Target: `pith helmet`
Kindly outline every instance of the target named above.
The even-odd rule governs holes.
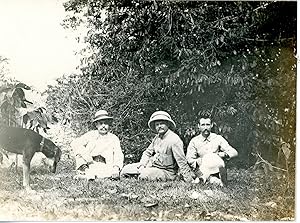
[[[154,121],[161,120],[168,121],[169,125],[169,128],[174,129],[176,126],[175,122],[171,119],[171,117],[167,112],[163,111],[157,111],[153,113],[150,118],[148,122],[148,125],[151,130],[155,132],[156,131],[154,125]]]
[[[202,162],[200,168],[199,168],[202,174],[203,174],[202,177],[204,181],[205,182],[211,174],[219,173],[219,171],[221,167],[225,167],[225,164],[223,160],[218,154],[214,153],[208,153],[210,154],[205,154],[202,158]]]
[[[109,116],[107,111],[105,110],[100,110],[96,112],[93,119],[93,123],[100,120],[111,120],[114,118],[110,116]]]

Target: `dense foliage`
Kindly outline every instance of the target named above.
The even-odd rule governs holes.
[[[197,122],[200,115],[208,112],[216,123],[215,130],[227,138],[240,153],[239,160],[241,164],[253,164],[251,158],[264,157],[270,161],[275,161],[282,142],[289,143],[291,149],[295,152],[295,117],[296,61],[295,56],[296,34],[296,2],[232,2],[174,1],[84,0],[71,0],[65,3],[65,10],[73,13],[63,21],[66,28],[75,28],[82,23],[86,24],[89,30],[84,38],[87,44],[80,68],[83,75],[71,75],[59,79],[56,86],[49,86],[48,106],[66,122],[68,122],[81,134],[91,127],[91,117],[97,109],[107,109],[115,118],[113,129],[119,136],[128,162],[137,161],[153,134],[147,129],[147,122],[152,112],[159,109],[168,111],[177,123],[177,131],[187,145],[191,137],[197,133]]]
[[[52,123],[56,121],[53,115],[48,114],[44,107],[40,107],[34,110],[28,107],[29,104],[35,106],[35,104],[26,98],[26,91],[31,90],[31,88],[27,85],[7,76],[8,71],[7,67],[8,63],[8,59],[4,57],[0,56],[0,125],[19,126],[32,129],[38,132],[41,129],[45,131],[50,128],[46,125],[50,122]],[[25,112],[20,110],[24,108],[28,110],[26,114],[21,114]]]
[[[20,126],[22,123],[19,112],[18,108],[26,108],[28,103],[31,104],[33,103],[29,101],[25,98],[25,95],[24,90],[30,90],[30,87],[23,83],[18,82],[13,80],[11,84],[9,80],[3,80],[5,81],[1,81],[0,86],[0,115],[1,119],[0,124],[3,124],[11,126]]]

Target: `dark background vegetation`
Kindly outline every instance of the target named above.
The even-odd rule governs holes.
[[[65,10],[73,13],[63,21],[66,28],[74,29],[84,21],[89,27],[85,40],[88,44],[83,54],[82,64],[78,67],[83,72],[81,76],[72,75],[60,78],[55,86],[48,86],[48,107],[63,120],[71,123],[74,130],[81,134],[91,128],[91,117],[97,109],[107,109],[115,118],[113,130],[120,138],[127,162],[137,161],[152,137],[152,133],[147,129],[147,122],[151,114],[156,110],[164,110],[170,113],[177,125],[177,131],[187,146],[189,141],[197,132],[197,122],[200,115],[208,112],[216,123],[215,131],[227,138],[240,154],[234,163],[241,167],[248,167],[254,164],[260,155],[274,164],[279,160],[284,161],[284,156],[278,159],[279,151],[283,142],[288,143],[292,152],[292,165],[295,157],[296,51],[296,2],[251,2],[177,1],[98,1],[94,0],[86,1],[71,0],[65,4]]]
[[[32,168],[31,181],[35,194],[26,197],[22,189],[22,176],[9,168],[0,168],[1,181],[0,186],[0,217],[6,220],[10,217],[14,220],[196,220],[293,220],[295,216],[296,90],[296,28],[297,2],[223,1],[180,1],[70,0],[63,5],[69,14],[63,22],[64,28],[77,29],[83,24],[89,29],[85,37],[86,47],[80,53],[83,61],[78,67],[82,75],[69,74],[60,78],[42,94],[48,94],[46,108],[41,107],[30,110],[30,99],[25,97],[31,87],[5,77],[6,58],[0,55],[0,124],[18,126],[47,131],[47,136],[63,149],[63,155],[56,174],[48,173],[47,169]],[[115,117],[112,131],[118,135],[121,141],[126,163],[137,162],[154,135],[146,126],[150,115],[157,110],[164,110],[170,113],[177,125],[176,131],[184,142],[186,148],[191,138],[198,134],[197,121],[202,114],[210,114],[215,124],[214,131],[225,137],[239,151],[239,156],[228,163],[228,187],[216,188],[211,185],[197,185],[180,182],[139,182],[133,179],[124,179],[120,181],[102,180],[90,183],[73,179],[74,161],[70,153],[70,142],[77,136],[92,128],[91,118],[98,109],[105,109]],[[49,130],[48,123],[58,123]],[[20,113],[21,108],[29,110],[26,114]]]

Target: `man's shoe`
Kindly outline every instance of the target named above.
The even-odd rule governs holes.
[[[215,176],[210,176],[208,180],[210,184],[221,187],[225,186],[224,185],[220,178],[219,178]]]

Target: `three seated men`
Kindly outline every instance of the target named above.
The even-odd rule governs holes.
[[[113,120],[104,109],[95,113],[93,121],[97,129],[90,131],[73,141],[71,144],[75,157],[76,165],[76,169],[78,173],[77,178],[95,179],[96,178],[110,178],[117,179],[121,176],[122,177],[138,176],[138,179],[143,180],[157,181],[175,180],[179,172],[185,182],[206,182],[215,183],[222,186],[226,183],[226,173],[224,159],[229,159],[238,155],[237,151],[232,147],[228,143],[222,136],[211,132],[212,126],[212,120],[208,117],[204,117],[200,118],[199,123],[200,134],[192,139],[188,145],[186,157],[183,148],[183,143],[179,136],[174,132],[176,125],[169,114],[164,111],[157,111],[152,114],[148,122],[149,128],[156,134],[149,146],[143,153],[141,158],[138,163],[129,164],[123,167],[124,156],[120,144],[119,138],[108,131]]]

